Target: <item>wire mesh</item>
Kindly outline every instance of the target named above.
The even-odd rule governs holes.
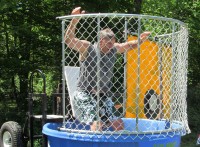
[[[142,139],[148,134],[159,134],[162,136],[175,135],[178,130],[184,134],[190,132],[187,119],[187,106],[186,102],[187,86],[187,62],[188,34],[187,27],[181,22],[177,20],[166,18],[142,15],[122,14],[90,14],[74,15],[59,17],[62,21],[62,38],[63,88],[68,90],[73,89],[72,94],[65,98],[65,90],[63,90],[63,108],[70,107],[65,105],[65,100],[70,101],[73,114],[70,116],[76,119],[69,123],[67,119],[63,120],[63,127],[61,130],[86,134],[97,134],[101,137],[107,134],[107,137],[113,137],[117,138],[123,134],[128,135],[122,137],[132,137],[133,141],[135,138],[130,135],[133,134]],[[115,39],[113,44],[112,39],[104,43],[104,48],[109,48],[109,52],[103,53],[102,48],[102,44],[101,31],[108,28],[114,32]],[[139,40],[135,48],[119,53],[114,43],[120,44],[133,40]],[[125,128],[121,130],[114,129],[110,126],[114,126],[113,121],[119,118],[131,119],[134,123],[127,124]],[[151,31],[150,37],[140,44],[140,34],[145,31]],[[74,30],[69,30],[73,18],[79,21]],[[94,121],[98,124],[96,130],[91,130],[91,125]],[[70,110],[63,110],[63,114]],[[80,67],[74,71],[74,67]],[[65,86],[67,80],[67,88]],[[159,122],[156,126],[155,122]],[[181,126],[177,127],[178,123]]]

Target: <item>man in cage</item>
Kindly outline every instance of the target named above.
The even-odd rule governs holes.
[[[73,103],[75,115],[79,121],[84,123],[89,124],[92,131],[101,130],[105,127],[110,127],[114,130],[123,130],[123,121],[115,116],[114,117],[113,111],[114,103],[112,102],[112,98],[111,89],[112,85],[113,69],[116,58],[116,53],[123,53],[135,48],[136,48],[139,42],[137,40],[121,43],[116,43],[115,35],[111,29],[107,28],[99,32],[100,40],[98,44],[91,44],[89,41],[76,38],[75,34],[76,26],[79,21],[79,18],[73,18],[67,28],[65,35],[65,42],[69,48],[73,49],[79,52],[80,68],[80,77],[78,82],[77,89],[74,94]],[[150,32],[145,32],[140,35],[140,45],[150,34]],[[79,6],[72,11],[72,15],[79,14],[83,14],[86,12],[81,10]],[[98,64],[98,55],[97,53],[100,49],[100,61]],[[99,101],[97,100],[99,96]]]

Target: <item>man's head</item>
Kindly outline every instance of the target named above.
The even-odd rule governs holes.
[[[105,53],[107,52],[114,47],[115,39],[115,35],[111,29],[107,28],[105,29],[100,31],[100,45],[101,51]]]

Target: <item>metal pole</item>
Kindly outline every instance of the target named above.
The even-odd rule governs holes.
[[[64,74],[65,64],[65,40],[64,36],[65,30],[65,20],[63,20],[62,23],[62,101],[63,109],[62,107],[63,111],[63,126],[65,129],[65,112],[66,114],[65,109],[65,78]]]
[[[100,120],[100,115],[99,117],[100,108],[99,104],[100,100],[100,71],[101,73],[100,68],[100,57],[101,59],[100,54],[100,17],[97,17],[97,26],[98,24],[97,31],[97,48],[96,52],[97,56],[97,74],[96,72],[97,76],[97,94],[96,92],[97,96],[97,121],[98,125],[97,126],[97,130],[99,130],[100,124],[99,126]]]
[[[139,17],[138,22],[138,53],[137,68],[137,79],[136,94],[136,131],[139,131],[138,125],[139,121],[139,107],[140,91],[140,42],[141,26],[141,20]]]
[[[159,77],[160,85],[159,83],[160,95],[158,96],[159,102],[159,115],[158,113],[157,118],[162,119],[163,112],[162,111],[162,106],[163,92],[163,62],[162,64],[163,58],[163,50],[162,52],[163,45],[159,45],[162,43],[159,42],[159,38],[158,40],[158,44],[157,42],[158,49],[158,53],[159,65]]]
[[[125,106],[125,102],[127,98],[126,99],[127,94],[126,96],[127,90],[127,82],[126,84],[127,80],[127,74],[126,76],[127,70],[127,64],[126,66],[127,60],[127,52],[125,52],[124,55],[124,64],[123,62],[124,68],[124,88],[123,103],[123,117],[125,115],[125,111],[126,107]],[[128,25],[127,18],[125,18],[125,25],[124,23],[125,27],[125,28],[124,32],[125,30],[124,34],[125,32],[124,36],[124,40],[127,41],[127,30],[128,32],[127,25]]]

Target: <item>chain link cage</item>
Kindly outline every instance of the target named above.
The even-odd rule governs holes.
[[[63,109],[63,113],[65,117],[63,121],[63,125],[60,129],[64,131],[82,133],[82,135],[94,134],[98,134],[100,139],[102,137],[112,138],[114,135],[115,139],[121,136],[125,138],[130,137],[134,140],[138,137],[143,139],[147,136],[150,138],[157,134],[165,137],[169,135],[173,137],[177,131],[183,135],[190,132],[188,125],[187,114],[187,102],[186,104],[187,90],[188,42],[188,30],[184,23],[174,19],[143,15],[126,14],[101,13],[97,14],[86,14],[58,17],[62,22],[62,50],[63,82]],[[101,99],[105,99],[101,94],[102,85],[109,85],[110,90],[103,94],[112,101],[105,101],[112,104],[112,115],[123,119],[124,130],[116,131],[108,128],[94,131],[90,130],[90,124],[83,122],[79,113],[85,111],[85,117],[90,110],[88,103],[92,103],[95,98],[95,108],[93,113],[96,117],[96,122],[101,121],[100,111],[107,111],[107,109],[102,110]],[[100,31],[106,28],[111,29],[115,35],[115,42],[122,43],[133,40],[140,40],[139,35],[146,30],[151,32],[150,36],[142,43],[138,42],[136,47],[129,51],[125,51],[123,54],[117,53],[113,57],[109,57],[107,62],[102,65],[102,61],[105,55],[100,52]],[[95,52],[87,50],[86,56],[79,52],[69,47],[66,43],[66,39],[71,39],[65,35],[72,19],[79,19],[74,33],[75,37],[81,40],[87,40],[92,45],[97,44]],[[81,66],[87,60],[86,66],[90,66],[85,76],[87,85],[97,93],[83,102],[79,99],[76,104],[77,106],[73,106],[74,94],[77,90],[77,86],[83,73]],[[91,74],[94,78],[92,83],[88,78]],[[67,90],[68,96],[65,97],[65,89]],[[81,95],[83,99],[88,96]],[[94,57],[89,60],[88,57]],[[82,93],[86,92],[91,93],[83,90]],[[82,106],[86,106],[82,110]],[[72,115],[68,114],[72,111]],[[134,137],[130,136],[134,133]],[[83,60],[80,58],[84,56]],[[109,77],[105,77],[109,74]]]

